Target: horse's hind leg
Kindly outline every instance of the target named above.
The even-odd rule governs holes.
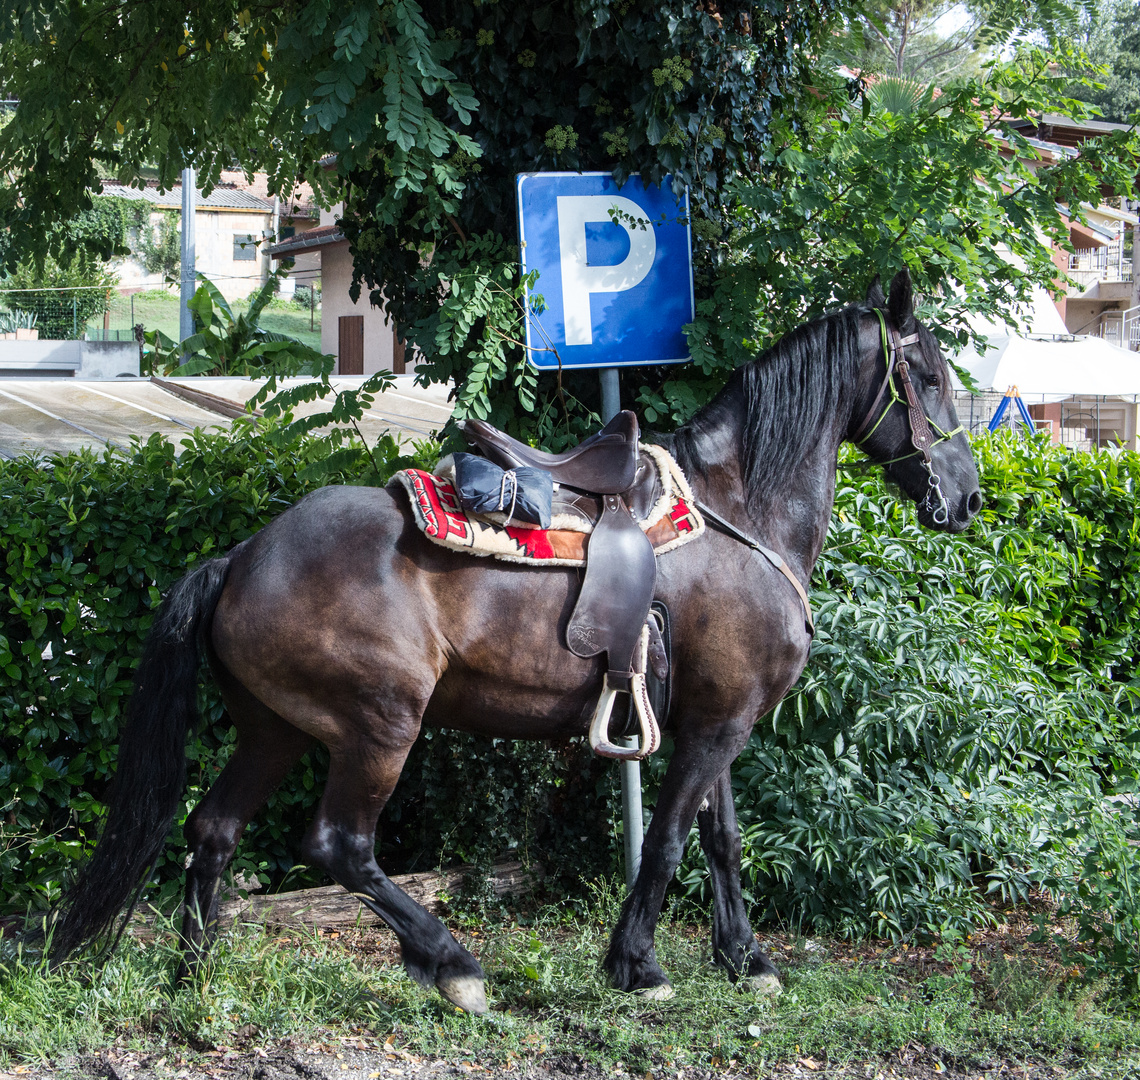
[[[230,717],[238,731],[238,745],[220,776],[188,817],[185,830],[189,851],[184,914],[181,933],[183,956],[177,978],[185,979],[205,955],[216,925],[219,881],[249,821],[282,781],[291,768],[313,743],[313,739],[274,713],[237,684],[222,679]]]
[[[741,844],[729,769],[718,777],[706,798],[706,804],[697,814],[701,844],[707,859],[714,893],[713,948],[715,961],[727,971],[734,982],[741,977],[745,978],[752,989],[761,993],[777,993],[780,988],[778,971],[758,945],[747,917],[740,885]]]
[[[331,750],[329,775],[318,813],[304,840],[305,859],[327,871],[339,883],[390,925],[400,942],[403,961],[409,975],[423,986],[435,986],[445,998],[470,1013],[484,1013],[487,1009],[481,965],[451,936],[444,924],[391,882],[376,863],[374,852],[376,824],[380,811],[393,790],[415,735],[409,739],[384,743],[376,738]]]

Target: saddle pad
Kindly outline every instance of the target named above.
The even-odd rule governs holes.
[[[530,565],[579,567],[585,565],[590,525],[566,515],[556,516],[549,530],[521,523],[506,525],[463,511],[451,479],[411,468],[395,474],[388,486],[399,484],[407,491],[416,523],[428,539],[441,546],[475,555]],[[638,449],[655,464],[662,493],[646,518],[639,523],[659,556],[696,538],[704,532],[705,522],[695,507],[690,487],[672,456],[661,447],[643,444]]]

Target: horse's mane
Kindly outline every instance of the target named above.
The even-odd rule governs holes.
[[[675,433],[672,446],[681,468],[703,474],[709,462],[702,461],[699,448],[708,436],[716,436],[733,412],[743,412],[740,454],[746,495],[750,503],[778,493],[788,484],[808,450],[817,443],[823,428],[841,407],[843,395],[853,387],[859,364],[860,323],[871,307],[857,303],[798,327],[754,360],[738,367],[719,394]]]

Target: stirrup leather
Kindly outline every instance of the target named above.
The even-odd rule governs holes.
[[[626,672],[607,671],[589,730],[589,740],[592,751],[599,756],[624,761],[638,761],[652,754],[659,748],[661,739],[659,726],[649,699],[646,684],[649,631],[647,624],[641,630],[633,670]],[[627,748],[618,746],[609,739],[609,725],[615,700],[619,692],[630,692],[640,726],[640,746]]]

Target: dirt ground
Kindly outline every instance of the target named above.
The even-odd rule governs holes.
[[[735,1076],[772,1080],[797,1077],[815,1080],[1051,1080],[1075,1075],[1063,1067],[998,1063],[964,1072],[931,1059],[922,1048],[902,1050],[897,1060],[829,1065],[807,1058],[763,1071],[737,1069],[730,1063],[715,1069],[654,1070],[643,1073],[608,1070],[570,1055],[553,1054],[527,1064],[486,1068],[474,1062],[445,1061],[348,1038],[339,1042],[307,1045],[285,1041],[264,1047],[219,1049],[202,1053],[141,1056],[111,1053],[68,1061],[50,1073],[33,1067],[0,1074],[0,1080],[117,1080],[419,1080],[505,1075],[516,1080],[712,1080]],[[1081,1070],[1080,1076],[1097,1076],[1096,1070]]]

